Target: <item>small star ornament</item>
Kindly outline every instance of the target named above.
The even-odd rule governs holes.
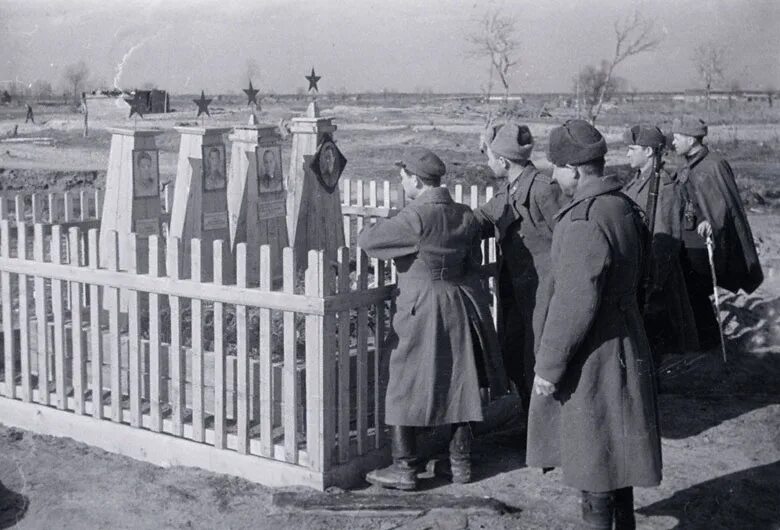
[[[318,88],[317,84],[321,77],[316,75],[314,68],[312,68],[310,75],[305,77],[309,82],[309,86],[308,91],[314,90],[318,93]]]
[[[252,84],[250,79],[248,89],[243,89],[248,99],[247,105],[253,104],[257,105],[257,100],[256,100],[259,90],[255,89]]]
[[[131,117],[135,114],[143,118],[143,112],[145,109],[145,103],[138,93],[135,93],[132,98],[124,98],[130,107],[129,117]]]
[[[200,117],[204,113],[210,117],[208,106],[211,103],[212,99],[205,98],[205,93],[202,91],[200,99],[194,100],[193,101],[198,107],[198,112],[196,117]]]

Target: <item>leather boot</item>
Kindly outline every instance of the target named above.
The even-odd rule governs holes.
[[[451,476],[454,483],[464,484],[471,481],[471,447],[472,435],[470,425],[467,423],[452,424],[452,432],[449,447],[449,455]]]
[[[614,492],[592,492],[582,491],[582,508],[583,528],[590,529],[611,530],[615,511],[615,496]]]
[[[391,426],[391,444],[393,463],[387,467],[369,472],[366,476],[367,482],[381,487],[404,490],[413,490],[417,488],[416,463],[416,435],[414,427],[402,426]]]
[[[615,530],[636,530],[636,525],[634,509],[633,487],[626,487],[615,491]]]

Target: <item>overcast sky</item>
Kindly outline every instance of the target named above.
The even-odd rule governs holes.
[[[576,70],[610,56],[614,45],[613,21],[631,14],[635,5],[655,19],[658,31],[665,39],[656,51],[632,58],[620,66],[617,74],[638,90],[675,90],[699,86],[692,60],[694,47],[709,40],[722,44],[728,48],[726,84],[739,79],[742,88],[780,88],[780,0],[446,0],[0,0],[0,80],[16,79],[24,83],[43,78],[60,87],[64,66],[82,59],[89,65],[92,83],[130,88],[150,82],[176,93],[205,90],[207,94],[235,92],[246,86],[250,61],[256,65],[253,83],[263,89],[290,93],[307,86],[304,77],[313,65],[321,77],[321,91],[362,91],[430,89],[437,92],[478,92],[487,78],[487,62],[466,57],[468,45],[464,37],[487,10],[499,7],[517,18],[520,64],[515,68],[511,89],[517,92],[570,91]]]

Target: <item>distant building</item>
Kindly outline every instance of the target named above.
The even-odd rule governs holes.
[[[165,113],[170,112],[169,98],[167,92],[167,91],[155,89],[149,90],[135,90],[135,94],[139,96],[141,100],[146,102],[146,107],[142,112],[149,113]]]

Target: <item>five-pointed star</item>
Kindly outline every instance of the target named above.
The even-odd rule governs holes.
[[[251,80],[249,80],[249,89],[243,89],[248,98],[247,104],[257,104],[256,98],[259,91],[253,87]]]
[[[144,103],[142,99],[138,93],[135,93],[132,98],[124,98],[130,107],[130,112],[128,117],[132,117],[135,113],[136,114],[143,118]]]
[[[205,112],[210,118],[210,114],[207,106],[211,103],[212,99],[206,99],[204,91],[202,91],[200,99],[192,101],[198,106],[198,110],[197,117],[198,117]]]
[[[309,76],[305,76],[305,77],[309,82],[309,86],[308,91],[311,91],[313,89],[318,92],[318,88],[317,83],[321,78],[321,76],[317,76],[313,67],[311,73]]]

